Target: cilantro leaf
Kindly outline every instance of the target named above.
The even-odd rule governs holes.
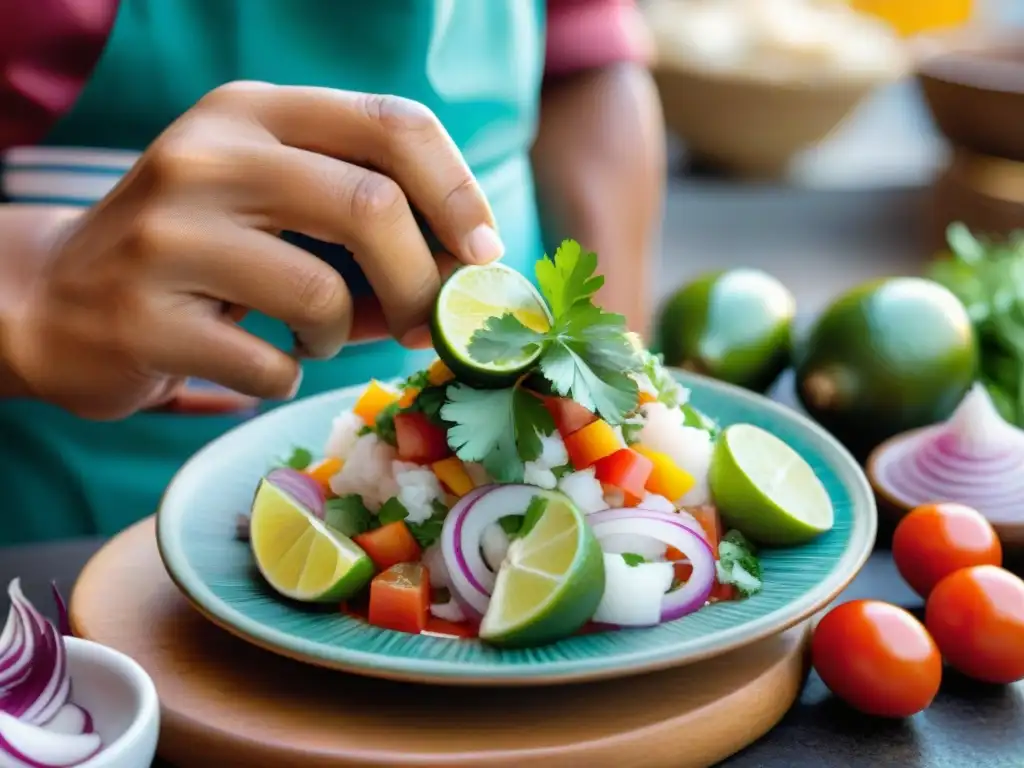
[[[289,457],[282,462],[282,465],[298,471],[304,470],[310,466],[313,460],[313,455],[309,450],[299,447],[294,447]]]
[[[535,267],[538,284],[556,319],[560,318],[578,302],[588,299],[600,289],[604,283],[603,276],[595,275],[598,261],[595,253],[584,251],[578,242],[568,239],[563,241],[556,251],[554,259],[545,256]]]
[[[549,502],[544,497],[538,496],[533,497],[524,514],[522,524],[517,534],[518,539],[524,537],[532,531],[543,515],[547,508]]]
[[[524,515],[508,515],[499,519],[499,525],[510,538],[515,537],[519,532],[522,527],[524,519]]]
[[[426,548],[430,546],[440,539],[444,521],[432,518],[420,523],[406,523],[410,532],[422,548]]]
[[[375,422],[375,432],[380,439],[392,446],[397,446],[397,438],[394,424],[394,420],[400,409],[398,400],[384,407],[378,415]]]
[[[455,384],[447,388],[447,402],[441,409],[441,417],[452,424],[448,431],[449,445],[463,461],[480,462],[496,482],[509,483],[523,481],[524,462],[534,460],[541,454],[542,446],[540,436],[554,433],[555,426],[551,414],[537,396],[519,387],[494,390],[475,389],[463,384]]]
[[[636,382],[620,370],[610,370],[600,367],[596,369],[589,364],[585,350],[581,350],[573,342],[561,341],[549,349],[540,360],[541,370],[559,395],[570,397],[585,408],[597,413],[612,425],[622,424],[628,414],[637,408],[639,392]]]
[[[380,526],[405,520],[408,516],[408,510],[397,497],[392,497],[383,503],[377,514],[377,520]]]
[[[719,559],[715,566],[719,583],[733,585],[746,597],[761,591],[763,584],[763,569],[753,545],[737,530],[729,530],[719,544]]]
[[[646,559],[641,555],[633,553],[620,553],[627,566],[631,567],[635,567],[646,562]]]
[[[404,388],[410,388],[419,390],[423,390],[430,385],[429,371],[425,369],[416,372],[409,376],[405,381]]]
[[[501,316],[489,318],[483,327],[474,332],[467,349],[471,357],[481,363],[493,363],[521,358],[525,355],[531,354],[545,342],[545,335],[528,328],[511,313],[507,313]]]
[[[446,401],[446,386],[430,386],[421,390],[412,404],[406,410],[412,412],[419,412],[424,414],[432,423],[447,430],[450,425],[441,417],[440,413]]]
[[[365,505],[361,497],[355,493],[341,497],[329,499],[325,504],[325,513],[324,522],[332,528],[349,537],[361,534],[370,529],[372,525],[372,514]]]

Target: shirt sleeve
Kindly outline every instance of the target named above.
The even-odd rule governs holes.
[[[548,0],[545,76],[558,77],[619,62],[648,62],[652,59],[653,44],[641,13],[634,0]]]
[[[0,151],[16,146],[38,143],[57,120],[72,108],[98,61],[114,24],[120,0],[0,0],[0,97]]]

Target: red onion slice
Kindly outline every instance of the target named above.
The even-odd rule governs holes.
[[[323,490],[315,480],[306,474],[290,468],[284,467],[272,470],[266,477],[266,481],[287,494],[296,502],[320,519],[324,519],[325,498]]]
[[[661,621],[666,622],[678,619],[703,607],[707,601],[715,582],[716,575],[714,555],[703,534],[693,529],[675,514],[635,508],[626,508],[595,513],[587,517],[599,541],[608,536],[628,534],[650,536],[680,551],[689,560],[693,571],[687,582],[677,589],[666,594],[662,601]]]
[[[12,716],[0,713],[0,765],[13,768],[68,768],[84,762],[97,753],[102,746],[100,737],[95,732],[71,735],[51,731],[23,722]]]
[[[69,735],[77,735],[94,732],[94,725],[90,714],[84,709],[72,703],[67,703],[42,727],[51,732]]]
[[[441,547],[451,582],[452,594],[466,613],[478,620],[486,611],[495,582],[495,575],[488,567],[482,556],[480,548],[484,530],[491,524],[507,516],[523,514],[534,497],[552,493],[538,487],[522,484],[486,486],[476,489],[461,499],[447,515],[442,531]]]

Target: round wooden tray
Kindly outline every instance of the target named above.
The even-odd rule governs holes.
[[[806,676],[806,624],[747,648],[698,665],[615,681],[534,689],[459,689],[386,682],[306,666],[248,645],[204,620],[180,595],[165,572],[157,551],[152,517],[127,530],[104,547],[84,569],[71,597],[70,614],[74,634],[115,648],[134,657],[154,678],[163,707],[159,754],[178,768],[237,766],[256,768],[347,766],[556,766],[697,768],[711,765],[738,751],[769,731],[796,700]]]

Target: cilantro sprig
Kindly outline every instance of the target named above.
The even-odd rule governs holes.
[[[546,256],[537,264],[536,274],[541,293],[551,309],[554,322],[548,331],[540,332],[527,327],[511,313],[490,319],[470,340],[467,351],[478,362],[489,363],[542,349],[537,368],[556,394],[569,397],[614,425],[621,424],[638,405],[638,385],[628,374],[643,367],[640,355],[627,335],[625,317],[606,311],[593,304],[593,296],[603,286],[604,278],[596,273],[597,255],[582,249],[578,241],[564,240],[552,259]]]

